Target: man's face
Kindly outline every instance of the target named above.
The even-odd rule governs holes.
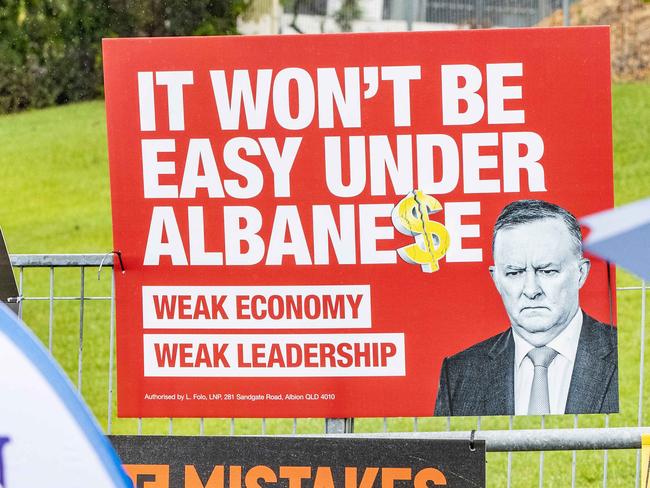
[[[494,265],[490,270],[495,284],[501,296],[513,329],[534,346],[541,346],[547,344],[565,328],[576,313],[579,307],[579,290],[586,280],[590,265],[588,260],[579,258],[574,251],[569,231],[563,221],[558,218],[547,218],[528,223],[518,225],[498,231],[494,245]]]

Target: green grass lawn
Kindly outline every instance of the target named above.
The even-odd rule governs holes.
[[[112,250],[110,210],[104,107],[103,102],[90,102],[0,117],[0,223],[12,253],[103,253]],[[108,419],[109,302],[105,300],[87,300],[81,309],[79,299],[48,301],[51,275],[49,269],[26,269],[22,276],[24,296],[46,298],[24,302],[24,318],[48,347],[50,325],[53,330],[52,352],[77,385],[78,379],[80,320],[83,312],[83,362],[82,393],[103,426],[107,429]],[[615,177],[616,203],[621,204],[650,195],[650,84],[616,85],[613,90]],[[637,426],[641,323],[639,291],[618,292],[621,413],[609,416],[595,415],[580,416],[579,427],[620,426]],[[102,271],[101,281],[97,279],[97,269],[88,268],[82,277],[79,269],[57,269],[54,274],[53,288],[55,296],[78,297],[82,278],[86,297],[110,297],[111,279],[110,270]],[[632,487],[635,473],[636,451],[612,451],[608,453],[608,486]],[[572,452],[555,452],[544,454],[544,486],[569,486],[571,479]],[[577,486],[598,486],[602,484],[605,452],[594,451],[577,453]],[[538,485],[540,453],[513,453],[512,458],[512,487]],[[292,420],[236,420],[235,433],[291,433],[294,427]],[[412,431],[416,420],[411,419],[356,419],[356,432]],[[508,454],[492,453],[488,455],[488,486],[505,486]],[[137,433],[138,421],[131,419],[116,419],[113,397],[112,433]],[[228,434],[232,427],[230,419],[206,419],[203,427],[208,434]],[[145,419],[142,423],[142,433],[168,433],[169,420]],[[173,421],[173,433],[198,434],[200,427],[198,419]],[[321,433],[324,425],[322,419],[298,419],[298,433]],[[418,430],[446,430],[447,419],[417,418]],[[545,419],[545,428],[574,427],[574,417],[550,416]],[[481,418],[481,429],[508,429],[508,418]],[[477,418],[461,418],[451,420],[451,428],[459,430],[477,428]],[[514,428],[540,428],[541,418],[515,418]],[[618,285],[639,285],[639,280],[620,271]],[[650,393],[650,360],[646,360],[644,398]],[[650,401],[644,401],[643,424],[648,425],[650,417]],[[50,323],[50,306],[54,312]]]

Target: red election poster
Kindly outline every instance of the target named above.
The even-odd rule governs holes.
[[[613,206],[609,40],[607,27],[302,36],[105,39],[104,62],[115,249],[121,253],[125,271],[116,273],[118,412],[125,417],[353,417],[602,412],[618,410],[618,378],[612,281],[605,264],[580,253],[580,230],[574,218]]]

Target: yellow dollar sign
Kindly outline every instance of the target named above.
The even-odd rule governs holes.
[[[391,215],[394,226],[401,233],[415,237],[415,243],[398,249],[398,253],[403,260],[412,264],[420,264],[424,272],[432,273],[439,270],[438,260],[444,256],[449,248],[450,240],[449,232],[441,223],[429,220],[429,214],[433,214],[442,210],[442,206],[438,200],[420,190],[413,190],[394,207]]]

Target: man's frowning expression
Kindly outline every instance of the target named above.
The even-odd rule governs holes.
[[[501,296],[513,329],[531,344],[537,346],[545,345],[564,330],[579,308],[579,290],[586,280],[590,265],[589,261],[580,256],[565,223],[560,218],[544,218],[530,222],[507,227],[498,231],[494,243],[494,265],[490,270],[495,284]]]

